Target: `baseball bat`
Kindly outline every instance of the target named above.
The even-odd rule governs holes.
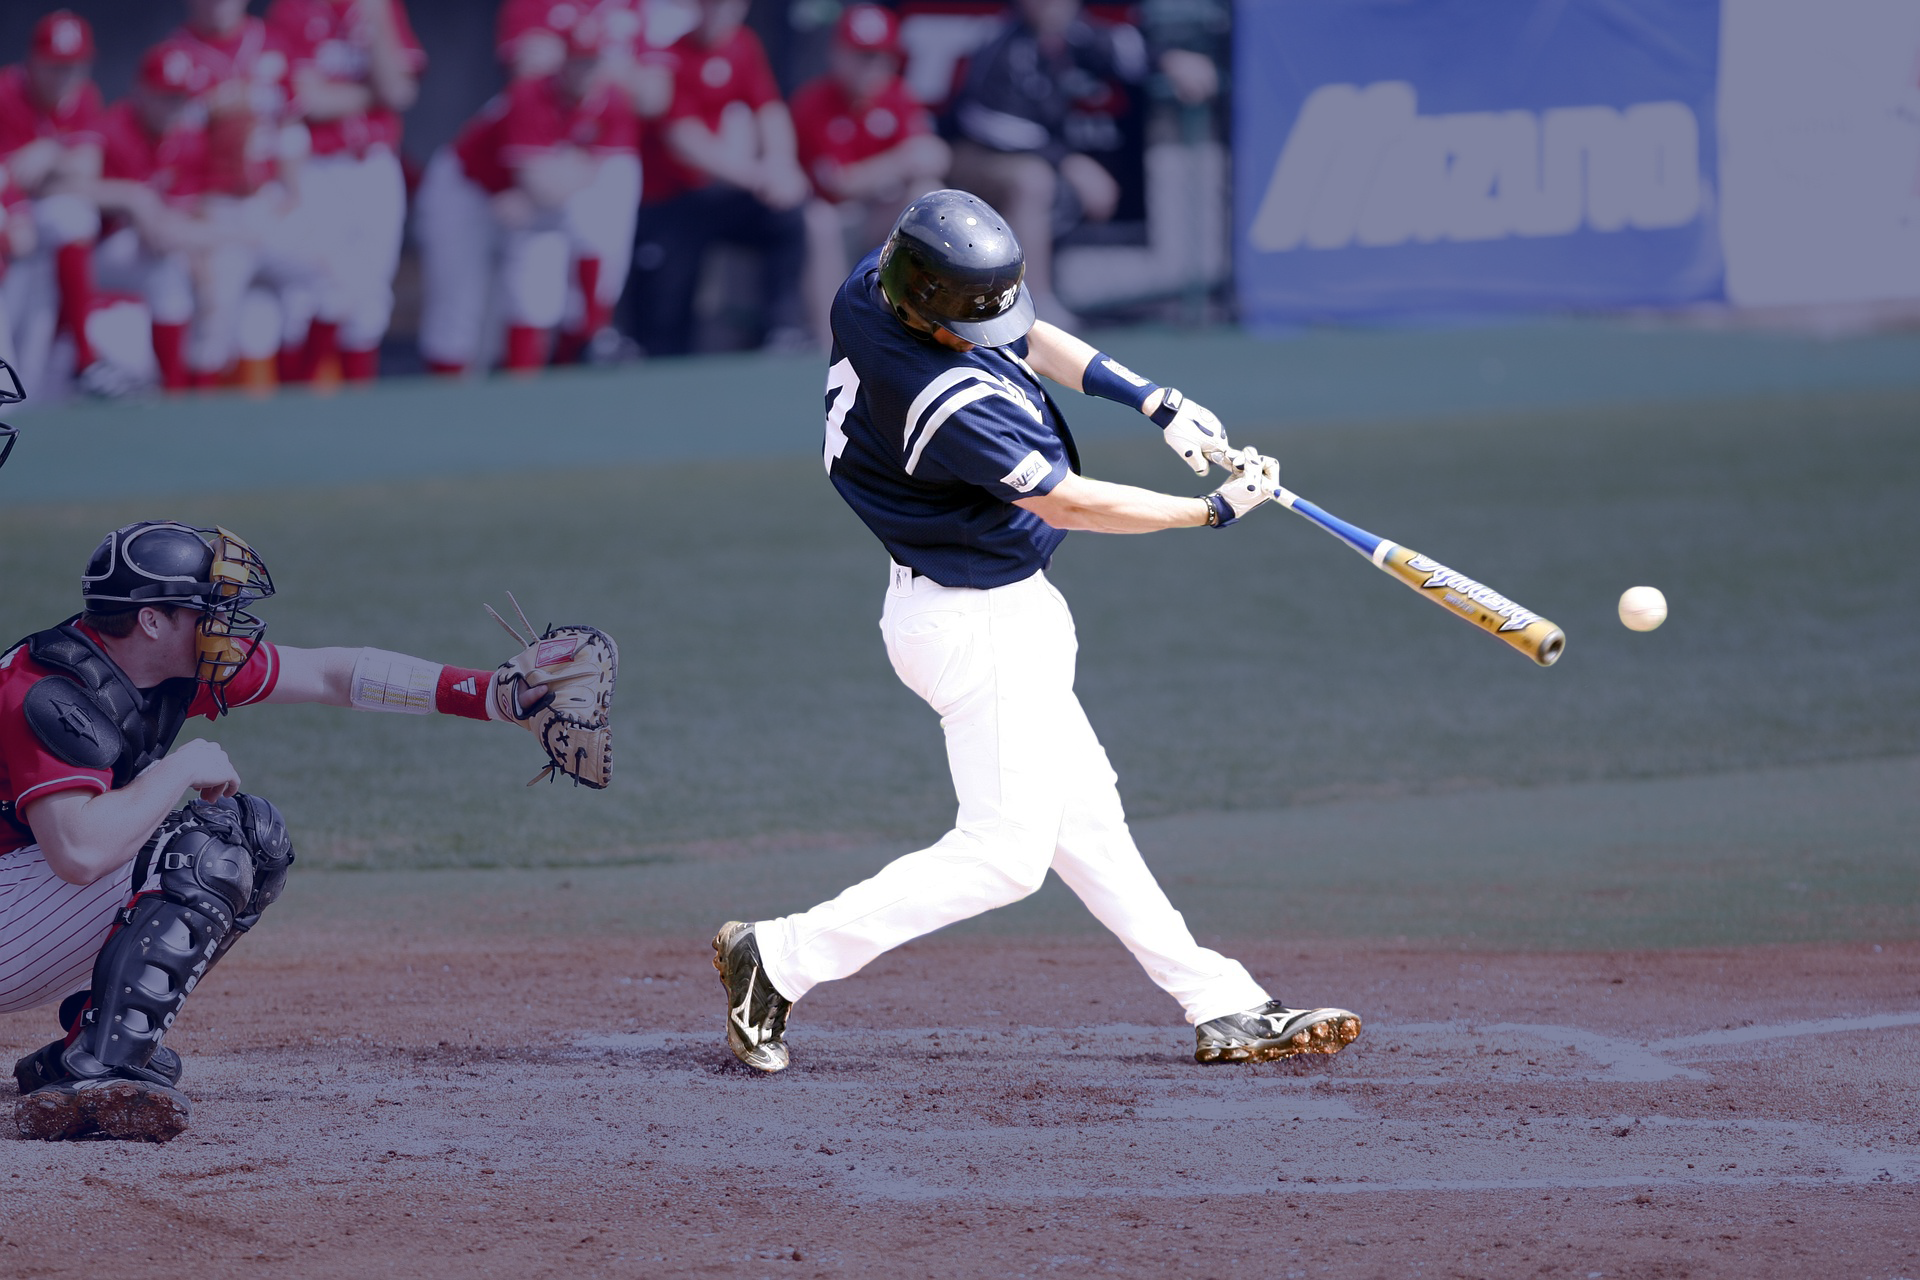
[[[1341,540],[1386,573],[1415,590],[1422,597],[1464,619],[1520,651],[1542,667],[1552,666],[1564,652],[1565,636],[1559,627],[1482,584],[1419,553],[1372,534],[1335,516],[1284,488],[1278,490],[1276,501]]]

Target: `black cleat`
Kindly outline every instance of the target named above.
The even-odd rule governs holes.
[[[56,1040],[16,1061],[13,1072],[19,1094],[25,1096],[48,1085],[66,1082],[76,1078],[61,1060],[67,1044],[63,1040]],[[165,1085],[176,1087],[183,1073],[183,1062],[175,1051],[163,1045],[155,1049],[146,1070],[163,1078]]]
[[[725,924],[713,940],[715,969],[720,973],[728,998],[727,1035],[730,1050],[741,1062],[762,1072],[776,1072],[788,1067],[789,1055],[783,1039],[787,1015],[793,1005],[766,980],[752,925],[736,921]]]
[[[1335,1054],[1358,1037],[1362,1022],[1354,1013],[1340,1008],[1290,1009],[1278,1001],[1269,1001],[1265,1006],[1207,1021],[1196,1027],[1196,1060],[1201,1063],[1266,1062],[1303,1054]]]
[[[114,1139],[165,1143],[188,1128],[191,1105],[185,1095],[167,1085],[116,1075],[88,1079],[72,1079],[46,1086],[18,1099],[13,1110],[16,1126],[23,1139],[53,1141],[102,1137]]]

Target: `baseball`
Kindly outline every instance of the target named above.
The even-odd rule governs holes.
[[[1667,617],[1667,602],[1661,590],[1650,586],[1633,586],[1623,593],[1619,601],[1618,611],[1621,622],[1629,629],[1638,632],[1649,632],[1659,627]]]

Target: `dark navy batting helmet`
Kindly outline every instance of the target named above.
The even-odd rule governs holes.
[[[980,346],[1002,346],[1023,337],[1034,324],[1034,302],[1024,282],[1024,251],[1000,214],[979,197],[964,191],[943,188],[914,200],[896,221],[880,257],[880,284],[890,306],[907,322],[916,319]]]

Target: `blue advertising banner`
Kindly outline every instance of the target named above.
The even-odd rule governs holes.
[[[1317,319],[1575,306],[1667,305],[1721,296],[1723,272],[1717,229],[1715,112],[1720,0],[1236,0],[1234,129],[1236,278],[1244,320],[1258,328]]]

